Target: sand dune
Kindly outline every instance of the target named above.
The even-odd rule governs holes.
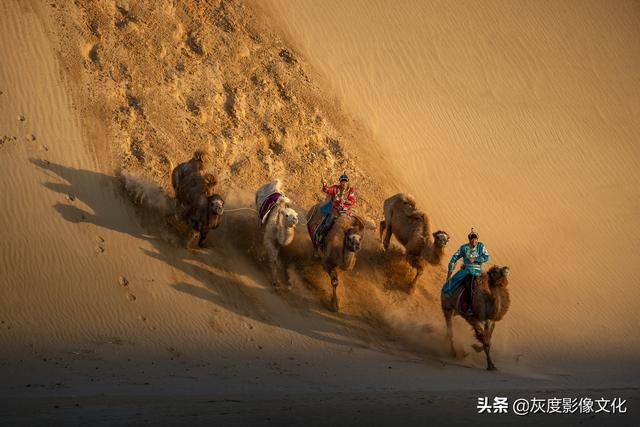
[[[222,409],[197,409],[198,420],[263,423],[267,401],[274,417],[300,424],[299,414],[316,414],[319,400],[335,411],[317,424],[334,424],[348,415],[364,422],[383,410],[385,423],[407,415],[399,405],[411,406],[411,424],[422,415],[475,423],[477,393],[530,393],[541,390],[634,398],[637,394],[638,268],[632,258],[640,200],[637,188],[638,90],[638,12],[636,3],[550,5],[551,11],[497,2],[488,5],[405,2],[391,9],[382,2],[333,2],[205,3],[17,2],[0,3],[0,159],[3,165],[0,183],[0,338],[1,412],[9,423],[44,425],[51,421],[120,424],[149,421],[181,424],[201,399],[223,402]],[[369,230],[355,271],[341,275],[342,313],[328,312],[329,279],[314,259],[303,225],[283,255],[291,290],[271,290],[257,219],[249,209],[230,212],[208,240],[209,250],[185,250],[183,232],[167,223],[160,212],[171,195],[169,170],[202,145],[210,149],[228,210],[252,206],[255,188],[275,177],[283,177],[288,194],[301,214],[320,199],[319,181],[347,170],[359,189],[358,211],[372,221],[381,219],[382,200],[400,189],[414,193],[437,227],[453,235],[451,254],[472,224],[479,230],[495,262],[512,267],[512,308],[495,330],[494,358],[502,372],[488,376],[481,353],[454,360],[448,356],[438,292],[446,272],[444,267],[427,269],[414,295],[404,286],[411,273],[398,246],[383,254],[375,232]],[[459,347],[468,351],[473,338],[461,321],[455,329]],[[150,191],[155,199],[141,199],[125,182]]]
[[[493,263],[509,265],[513,271],[513,306],[496,340],[537,361],[553,359],[637,360],[640,344],[634,332],[640,326],[636,308],[640,301],[638,264],[629,260],[637,239],[640,201],[637,188],[640,128],[637,121],[640,87],[634,77],[640,63],[639,51],[628,47],[638,45],[640,16],[636,3],[562,2],[540,8],[535,4],[486,3],[404,2],[391,8],[384,2],[350,2],[272,1],[265,7],[341,96],[341,101],[375,132],[379,150],[403,182],[398,189],[415,193],[421,206],[433,215],[435,225],[452,233],[454,245],[462,243],[469,227],[475,226],[490,249]]]

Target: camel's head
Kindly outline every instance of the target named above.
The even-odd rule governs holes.
[[[224,210],[224,202],[220,195],[214,194],[208,198],[209,204],[210,212],[212,212],[216,215],[220,216],[223,214]]]
[[[448,234],[444,231],[439,230],[432,234],[432,235],[434,239],[435,246],[438,248],[444,248],[447,244],[448,243],[450,238]]]
[[[507,286],[508,282],[509,268],[506,266],[502,267],[494,265],[489,269],[487,273],[489,277],[490,286]]]
[[[284,196],[279,199],[277,203],[277,207],[281,220],[286,227],[289,228],[295,227],[299,223],[298,215],[296,211],[290,207],[291,201],[288,197]]]
[[[358,232],[357,228],[354,227],[349,229],[345,232],[345,239],[344,243],[347,250],[351,252],[356,252],[360,251],[362,244],[362,236]]]
[[[289,228],[294,227],[298,224],[299,221],[297,212],[291,208],[287,208],[282,209],[281,213],[285,226]]]

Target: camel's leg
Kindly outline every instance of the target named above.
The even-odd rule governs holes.
[[[385,227],[385,230],[384,228],[385,235],[383,241],[383,246],[384,250],[388,250],[390,244],[390,240],[392,235],[392,228],[390,222],[382,221],[381,224],[381,228],[384,223]],[[381,229],[381,233],[382,235],[382,231]]]
[[[332,298],[331,303],[332,311],[337,312],[339,311],[339,303],[337,294],[338,278],[337,270],[334,267],[329,273],[331,278],[332,290]]]
[[[276,245],[273,239],[269,239],[268,233],[265,233],[264,244],[267,251],[268,256],[271,269],[272,277],[272,286],[277,287],[279,286],[278,274],[279,266],[279,256],[278,258],[279,249]]]
[[[186,246],[187,249],[195,249],[193,248],[193,244],[199,237],[199,233],[195,231],[191,230],[190,231],[190,236],[187,241]]]
[[[497,370],[491,358],[490,351],[492,334],[495,326],[495,322],[488,319],[485,323],[485,343],[484,348],[487,360],[487,370]]]
[[[488,343],[484,344],[484,350],[486,355],[487,361],[487,370],[492,371],[498,370],[492,361],[490,353],[490,349],[491,345],[489,341]]]
[[[201,229],[199,233],[200,235],[198,242],[198,246],[201,248],[206,248],[206,244],[205,242],[207,237],[208,231],[205,227],[201,227]]]
[[[455,350],[453,339],[452,321],[453,311],[451,310],[443,310],[443,313],[445,318],[447,330],[447,336],[450,346],[451,353],[452,357],[457,357],[457,354]]]
[[[484,327],[481,327],[479,322],[477,322],[473,325],[476,338],[482,343],[482,346],[486,356],[487,362],[487,370],[491,371],[496,370],[496,368],[491,359],[490,352],[490,338],[487,334],[487,326],[485,323]]]
[[[412,293],[415,291],[416,283],[423,273],[423,268],[422,263],[421,263],[419,258],[414,256],[411,256],[407,257],[409,262],[412,267],[416,269],[416,274],[412,281],[410,282],[409,287],[410,285],[410,290]]]

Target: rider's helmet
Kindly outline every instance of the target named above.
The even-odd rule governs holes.
[[[471,239],[478,238],[478,234],[473,227],[468,235],[468,239],[471,240]]]
[[[344,182],[342,181],[348,182],[349,180],[348,175],[347,177],[346,172],[342,174],[339,179],[340,182]]]

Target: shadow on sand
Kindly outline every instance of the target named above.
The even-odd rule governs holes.
[[[257,263],[253,254],[260,245],[260,231],[258,222],[252,213],[225,215],[221,227],[210,234],[207,242],[211,249],[191,251],[171,243],[171,235],[177,232],[170,229],[165,220],[147,209],[136,205],[126,196],[120,178],[93,171],[75,168],[37,159],[30,159],[32,163],[52,179],[42,184],[46,188],[69,197],[69,204],[57,203],[52,207],[64,218],[71,223],[85,223],[126,234],[149,243],[154,249],[142,249],[146,255],[161,261],[191,277],[197,285],[181,281],[170,285],[173,289],[210,302],[243,317],[297,333],[313,339],[339,345],[354,347],[370,347],[365,340],[361,340],[354,333],[345,333],[347,322],[351,332],[367,329],[367,319],[345,314],[329,314],[320,301],[325,291],[313,286],[306,280],[301,292],[276,291],[270,287],[265,268]],[[304,248],[305,230],[301,229],[297,234],[298,244],[283,254],[286,263],[297,263],[319,275],[326,275],[319,266],[311,262],[311,248]],[[291,314],[283,315],[280,311],[292,309],[309,321],[291,321]],[[86,210],[77,206],[78,201],[87,206]],[[363,336],[371,335],[369,330]]]

